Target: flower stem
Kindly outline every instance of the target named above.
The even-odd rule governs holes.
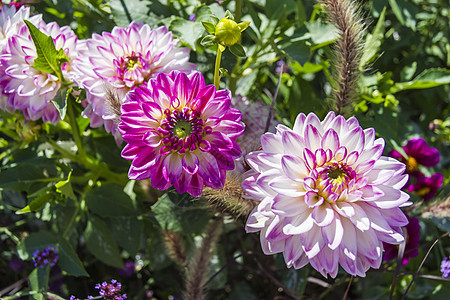
[[[214,84],[217,90],[219,89],[220,81],[220,66],[221,58],[223,50],[220,48],[224,46],[218,45],[217,53],[216,57],[215,66],[214,80]]]
[[[67,104],[67,116],[69,120],[69,123],[72,129],[72,132],[75,143],[76,144],[78,149],[79,155],[83,156],[87,156],[86,155],[81,138],[80,130],[79,129],[74,112],[74,104],[73,102],[74,100],[72,96],[69,96],[69,100]]]

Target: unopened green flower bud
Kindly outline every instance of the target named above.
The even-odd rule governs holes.
[[[250,22],[251,21],[246,21],[238,24],[235,21],[228,18],[222,18],[218,23],[215,28],[216,41],[220,44],[224,46],[231,46],[235,44],[239,41],[241,36],[241,32],[247,28]]]

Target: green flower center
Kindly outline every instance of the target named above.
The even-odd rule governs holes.
[[[190,121],[184,120],[179,120],[175,123],[173,131],[176,136],[181,139],[184,138],[186,138],[191,135],[192,131],[192,125]]]

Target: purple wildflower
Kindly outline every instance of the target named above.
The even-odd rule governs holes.
[[[96,284],[95,288],[99,290],[99,294],[103,299],[118,300],[123,300],[127,298],[126,294],[122,294],[121,291],[121,287],[122,287],[121,283],[120,283],[113,279],[109,285],[106,281],[100,284]]]
[[[388,155],[401,161],[405,163],[407,167],[406,172],[411,173],[417,170],[419,165],[427,167],[433,167],[439,162],[440,158],[439,151],[435,148],[429,147],[427,143],[424,139],[418,138],[420,139],[410,139],[407,143],[403,148],[408,157],[405,157],[397,151],[395,150],[390,151]]]
[[[441,267],[442,277],[447,279],[450,274],[450,261],[446,256],[441,263]]]
[[[194,196],[201,196],[204,185],[217,189],[224,187],[226,171],[234,169],[234,160],[242,154],[236,140],[245,129],[241,122],[241,114],[238,110],[230,108],[231,94],[228,90],[221,90],[217,91],[213,85],[205,85],[202,73],[194,72],[189,75],[175,71],[169,74],[161,73],[155,78],[150,80],[148,87],[139,87],[128,94],[126,102],[122,106],[122,113],[119,128],[124,140],[127,144],[122,151],[122,157],[133,161],[129,171],[129,178],[136,180],[151,178],[152,186],[163,191],[173,185],[179,193],[187,192]]]
[[[289,71],[289,66],[284,62],[286,61],[280,60],[278,61],[277,62],[277,66],[275,70],[276,74],[277,74],[281,73],[279,72],[286,73]]]
[[[405,251],[402,260],[402,265],[406,265],[409,261],[409,258],[417,257],[418,253],[418,247],[420,240],[419,234],[420,230],[419,220],[416,218],[409,218],[407,215],[409,222],[405,227],[407,232],[406,235],[406,240]],[[386,243],[383,244],[385,251],[383,256],[383,260],[390,260],[397,257],[398,253],[398,245],[394,245]]]
[[[429,177],[425,177],[422,173],[418,172],[416,175],[416,183],[407,185],[407,190],[410,192],[416,192],[419,196],[423,197],[425,201],[429,200],[434,197],[439,187],[442,185],[444,177],[442,173],[436,173]]]
[[[132,261],[127,261],[125,264],[125,268],[123,269],[118,269],[118,274],[125,277],[131,277],[136,271],[135,267],[135,263]]]
[[[191,15],[190,13],[189,20],[192,21],[196,21],[196,16],[193,12]]]
[[[58,259],[58,252],[56,246],[51,246],[47,247],[42,250],[37,249],[33,254],[33,258],[34,266],[37,267],[41,267],[41,268],[48,264],[52,267],[55,265]]]

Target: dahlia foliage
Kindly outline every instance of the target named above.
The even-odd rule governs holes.
[[[43,33],[52,38],[56,49],[62,49],[68,60],[60,65],[65,80],[72,81],[75,75],[73,68],[74,61],[77,56],[77,38],[74,32],[67,26],[60,27],[56,22],[46,24],[39,15],[29,18],[29,8],[21,7],[19,11],[11,17],[6,17],[6,22],[9,26],[4,30],[9,36],[0,56],[1,67],[0,72],[0,81],[1,89],[6,98],[6,104],[1,105],[3,109],[10,111],[14,109],[23,111],[25,118],[29,120],[36,120],[41,119],[45,122],[59,123],[60,114],[51,101],[55,99],[59,90],[62,86],[61,79],[54,74],[47,73],[34,67],[35,60],[38,56],[36,48],[29,31],[22,19],[28,19]],[[6,13],[10,12],[11,10],[5,10]]]
[[[194,196],[200,196],[204,185],[218,189],[223,187],[226,175],[226,171],[234,169],[234,160],[241,155],[241,151],[235,140],[244,132],[244,126],[241,122],[241,114],[238,110],[230,108],[231,94],[228,90],[216,90],[213,85],[206,85],[200,72],[194,72],[189,75],[174,71],[169,74],[161,73],[155,78],[150,80],[147,87],[138,87],[127,95],[127,100],[122,106],[121,122],[119,126],[119,130],[127,144],[122,151],[122,157],[132,161],[128,178],[138,180],[150,178],[153,187],[164,190],[173,185],[178,192],[182,193],[187,192]]]
[[[91,39],[86,40],[80,50],[79,57],[76,68],[78,72],[78,84],[86,90],[87,105],[83,113],[84,116],[90,118],[91,127],[98,127],[104,124],[106,131],[116,133],[117,126],[112,119],[115,117],[105,100],[108,89],[113,89],[122,102],[127,92],[147,82],[161,72],[168,73],[173,70],[184,72],[189,72],[196,69],[195,65],[189,62],[189,48],[178,48],[179,40],[172,37],[172,33],[164,26],[152,29],[146,24],[132,22],[127,28],[114,27],[111,33],[103,31],[102,35],[94,34]]]
[[[260,232],[260,239],[264,253],[271,254],[282,252],[287,265],[300,268],[309,263],[325,277],[329,273],[333,278],[337,275],[339,263],[348,274],[363,276],[370,267],[379,268],[382,259],[383,243],[400,244],[405,240],[400,226],[408,225],[408,220],[399,207],[408,205],[409,196],[400,190],[408,180],[408,176],[404,175],[405,165],[391,158],[383,156],[384,139],[375,139],[375,131],[371,128],[363,130],[354,116],[348,120],[331,112],[321,122],[313,112],[307,116],[299,114],[292,129],[278,124],[276,134],[267,133],[261,137],[262,150],[250,153],[246,158],[251,170],[247,172],[243,185],[244,190],[252,197],[260,202],[250,215],[246,225],[247,232]]]

